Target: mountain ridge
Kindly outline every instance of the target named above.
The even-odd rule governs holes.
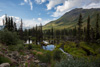
[[[82,14],[83,20],[83,27],[86,27],[87,17],[90,16],[91,20],[91,26],[95,27],[94,26],[96,21],[96,16],[98,12],[100,15],[100,8],[96,8],[86,9],[80,8],[76,8],[72,10],[68,12],[67,12],[62,16],[58,19],[50,22],[45,25],[44,26],[43,28],[44,30],[49,29],[53,27],[56,29],[64,29],[64,28],[68,29],[75,28],[73,27],[77,26],[79,15]]]

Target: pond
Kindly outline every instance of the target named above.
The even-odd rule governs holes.
[[[43,49],[46,50],[50,50],[51,51],[55,49],[55,46],[51,44],[52,45],[43,46]]]
[[[55,46],[51,44],[52,45],[43,46],[43,49],[46,50],[50,50],[50,51],[54,50],[56,46]],[[63,53],[67,55],[67,56],[72,58],[73,56],[70,54],[66,52],[61,48],[59,48]]]

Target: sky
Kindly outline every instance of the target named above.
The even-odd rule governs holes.
[[[22,25],[26,28],[30,28],[36,25],[37,24],[38,26],[41,22],[44,25],[51,21],[55,20],[59,18],[64,14],[69,11],[76,8],[82,8],[86,9],[95,8],[100,8],[100,0],[0,0],[0,25],[2,25],[2,21],[5,17],[5,13],[6,14],[9,16],[13,17],[15,22],[16,22],[19,27],[21,18],[23,19],[23,24],[25,25]]]

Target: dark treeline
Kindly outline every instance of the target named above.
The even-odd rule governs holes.
[[[8,30],[13,32],[16,31],[17,31],[16,23],[14,22],[12,17],[7,17],[7,14],[5,17],[5,20],[3,20],[3,24],[5,24],[5,29],[9,29]]]
[[[25,29],[24,32],[24,39],[26,42],[27,39],[31,40],[37,44],[39,43],[37,42],[42,42],[43,40],[43,35],[42,28],[42,24],[40,24],[40,26],[35,25],[37,26],[30,29]]]
[[[42,28],[42,24],[40,24],[40,26],[35,25],[37,26],[30,29],[25,29],[24,31],[23,26],[23,22],[21,18],[21,21],[19,29],[18,27],[17,27],[15,22],[14,22],[12,17],[8,17],[7,14],[4,21],[3,19],[3,23],[5,27],[5,29],[9,30],[7,31],[16,32],[17,34],[17,36],[18,34],[20,39],[25,41],[30,40],[34,40],[32,41],[36,42],[37,45],[37,42],[42,42],[43,40],[43,35]]]
[[[97,44],[97,40],[99,43],[100,35],[99,18],[99,14],[97,14],[95,21],[95,27],[92,27],[91,24],[91,19],[89,15],[87,19],[87,24],[84,28],[83,25],[82,14],[80,14],[78,21],[77,26],[74,27],[76,28],[70,29],[66,29],[58,30],[54,30],[53,27],[51,29],[47,30],[44,31],[45,38],[48,39],[52,39],[52,36],[55,41],[55,39],[57,40],[61,40],[65,41],[63,40],[77,41],[79,42],[80,41],[92,42],[96,42]]]
[[[74,27],[76,28],[70,29],[65,29],[65,28],[61,30],[55,30],[52,26],[51,29],[47,30],[42,30],[42,24],[39,25],[41,26],[37,26],[37,25],[34,27],[30,29],[27,29],[23,30],[23,22],[21,18],[21,23],[19,28],[18,29],[15,22],[14,22],[12,17],[8,17],[6,16],[4,21],[3,19],[3,23],[5,24],[5,29],[7,29],[12,32],[17,32],[17,33],[19,36],[21,40],[27,41],[27,39],[29,40],[33,40],[33,43],[34,41],[37,45],[39,41],[40,42],[43,42],[43,40],[48,40],[53,42],[51,43],[59,43],[61,40],[64,41],[68,40],[73,41],[81,41],[92,42],[96,42],[100,39],[100,35],[99,20],[99,15],[98,13],[95,21],[95,27],[92,27],[91,24],[91,19],[89,15],[87,19],[87,24],[84,28],[83,25],[82,14],[80,14],[79,19],[77,24],[78,25]]]
[[[5,18],[5,20],[3,20],[3,24],[5,27],[3,28],[9,30],[7,31],[16,32],[20,37],[20,39],[23,39],[23,23],[21,18],[21,23],[19,28],[18,30],[16,24],[13,19],[13,18],[6,15]]]

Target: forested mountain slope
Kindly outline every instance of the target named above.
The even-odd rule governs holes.
[[[75,8],[77,9],[74,9],[66,13],[61,17],[58,19],[54,21],[52,21],[47,24],[42,28],[45,29],[51,29],[52,25],[55,29],[64,29],[65,28],[70,29],[75,27],[76,26],[77,26],[79,15],[82,14],[83,22],[83,27],[85,27],[87,22],[87,17],[90,16],[91,22],[91,26],[94,27],[95,27],[96,20],[96,16],[98,12],[100,15],[100,8],[84,9],[80,8]],[[99,19],[99,21],[100,21],[100,20]]]

